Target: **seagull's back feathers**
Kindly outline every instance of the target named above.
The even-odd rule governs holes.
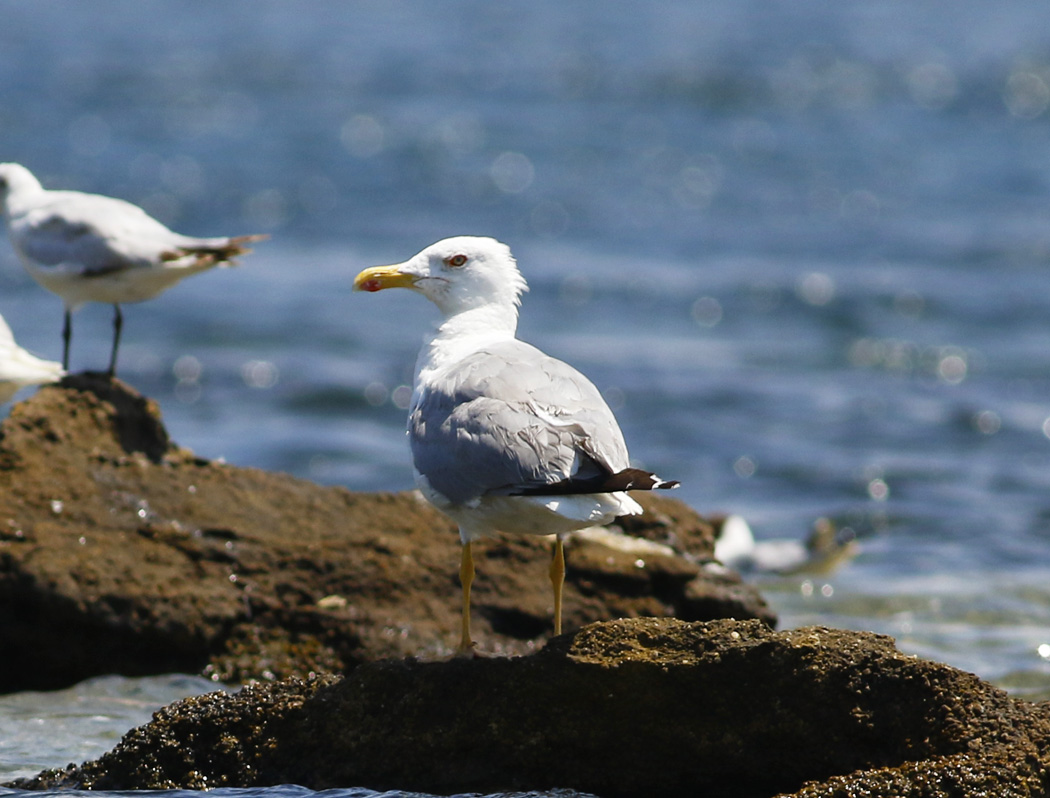
[[[527,534],[561,533],[587,525],[608,523],[618,516],[643,512],[626,491],[671,488],[677,485],[630,466],[627,449],[617,422],[597,388],[580,371],[515,338],[520,295],[528,288],[507,246],[493,239],[462,236],[439,241],[403,263],[366,269],[355,278],[355,289],[373,291],[405,286],[423,294],[441,310],[444,319],[420,350],[408,425],[417,485],[425,497],[457,521],[464,543],[497,530]]]
[[[451,502],[462,503],[486,494],[505,495],[544,493],[545,488],[577,478],[584,481],[619,472],[628,467],[627,447],[610,409],[594,385],[574,368],[521,341],[512,339],[490,344],[432,375],[417,387],[409,420],[409,433],[416,470]]]
[[[137,206],[119,199],[70,191],[46,191],[39,194],[39,202],[19,214],[12,214],[9,223],[14,244],[29,259],[44,267],[78,263],[86,276],[103,274],[126,268],[154,266],[161,262],[171,262],[190,255],[210,255],[214,264],[248,251],[242,244],[262,237],[253,236],[210,238],[195,238],[175,233]]]

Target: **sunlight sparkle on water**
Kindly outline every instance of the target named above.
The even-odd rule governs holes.
[[[750,478],[757,472],[757,464],[753,459],[747,456],[740,456],[733,464],[733,469],[737,475],[743,478]]]
[[[937,366],[937,373],[939,378],[950,384],[957,384],[963,381],[967,377],[968,365],[966,359],[962,354],[956,353],[952,353],[947,355],[940,359]]]
[[[244,382],[248,387],[260,389],[268,389],[274,387],[280,378],[276,365],[268,361],[258,360],[251,360],[242,365],[241,375]]]
[[[691,310],[692,317],[697,324],[704,327],[714,327],[722,320],[723,314],[723,310],[721,305],[716,298],[705,296],[696,300],[693,304]]]
[[[989,410],[979,412],[974,419],[974,424],[980,433],[987,435],[992,435],[998,432],[1001,427],[1001,419],[999,415],[993,411]]]
[[[889,488],[886,482],[882,478],[877,478],[869,481],[867,488],[868,495],[874,500],[881,501],[888,499],[889,495]]]
[[[800,298],[809,305],[822,306],[827,304],[834,298],[835,292],[834,282],[828,274],[813,272],[802,277],[797,285],[797,292]]]
[[[818,586],[811,580],[807,579],[800,584],[799,589],[802,596],[807,598],[811,597],[817,592],[822,598],[831,598],[834,594],[834,587],[829,582]]]
[[[407,410],[411,402],[412,392],[412,387],[408,385],[398,385],[391,394],[391,400],[396,407],[402,410]]]
[[[364,390],[364,396],[365,400],[370,406],[377,407],[385,403],[389,395],[389,391],[385,384],[377,381],[368,384]]]

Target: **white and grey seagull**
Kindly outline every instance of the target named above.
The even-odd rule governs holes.
[[[44,189],[38,179],[24,166],[14,163],[0,164],[0,196],[10,241],[31,276],[41,285],[61,297],[65,307],[63,334],[63,368],[68,368],[72,312],[89,301],[114,305],[114,333],[108,374],[114,376],[123,320],[120,305],[152,299],[187,276],[218,266],[230,265],[232,258],[251,251],[244,245],[268,237],[263,235],[207,238],[195,238],[175,233],[134,204],[119,199],[88,193]]]
[[[619,516],[641,514],[642,508],[626,491],[673,488],[679,484],[630,466],[626,444],[614,416],[595,385],[573,367],[516,338],[520,295],[528,288],[507,245],[490,238],[462,236],[439,241],[402,264],[366,269],[355,277],[354,290],[376,291],[399,286],[417,291],[437,305],[444,318],[424,343],[418,357],[408,424],[416,485],[426,499],[458,523],[463,550],[460,573],[463,593],[460,652],[471,651],[470,590],[474,572],[471,543],[495,532],[556,536],[550,577],[554,593],[554,632],[561,634],[561,599],[565,570],[563,536],[573,530],[609,523]]]
[[[0,316],[0,404],[6,403],[21,389],[28,386],[56,382],[66,373],[59,363],[38,358],[19,346],[16,342],[12,332],[4,319]]]

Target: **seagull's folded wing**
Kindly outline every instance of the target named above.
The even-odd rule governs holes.
[[[86,274],[107,272],[143,265],[154,258],[173,235],[169,230],[136,206],[113,198],[69,192],[52,192],[60,196],[13,221],[12,232],[25,256],[43,266],[53,266],[61,264],[78,265]]]
[[[624,469],[628,464],[627,449],[615,418],[595,386],[574,368],[521,341],[511,340],[479,350],[433,380],[417,387],[409,419],[409,431],[415,466],[432,487],[456,504],[488,494],[542,493],[542,488],[572,479],[592,479]]]

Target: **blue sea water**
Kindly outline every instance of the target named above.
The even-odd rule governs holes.
[[[22,161],[49,186],[90,190],[131,199],[180,231],[199,235],[271,233],[239,267],[197,276],[150,303],[127,307],[120,377],[159,402],[173,438],[201,455],[361,490],[400,490],[412,486],[403,411],[415,352],[436,311],[407,291],[353,296],[351,279],[364,265],[400,261],[447,234],[490,234],[511,245],[531,286],[522,310],[521,336],[588,373],[613,405],[636,461],[682,483],[678,496],[700,511],[740,513],[760,540],[803,539],[818,516],[856,533],[858,556],[829,575],[751,573],[787,627],[817,623],[892,634],[903,650],[960,666],[1026,697],[1050,698],[1050,27],[1033,23],[1032,4],[1018,0],[770,4],[749,0],[533,3],[228,0],[220,4],[119,0],[98,4],[0,1],[0,160]],[[78,692],[0,701],[0,776],[95,756],[134,722],[122,712],[99,711],[109,722],[63,732],[70,706],[98,689],[91,683]],[[23,346],[52,359],[60,356],[61,303],[32,282],[0,240],[0,309]],[[73,369],[103,369],[110,340],[110,309],[91,305],[74,317]],[[148,692],[157,706],[197,686],[175,676],[175,687],[129,682],[119,689]],[[31,718],[51,732],[29,751],[16,742]]]

